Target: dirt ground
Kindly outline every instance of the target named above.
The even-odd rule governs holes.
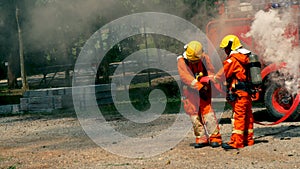
[[[215,148],[207,147],[196,149],[190,144],[194,141],[192,130],[188,134],[179,144],[162,154],[148,158],[128,158],[116,155],[106,151],[92,141],[84,132],[75,114],[71,112],[65,112],[58,114],[30,114],[0,118],[0,129],[1,133],[0,142],[0,168],[6,169],[19,168],[25,169],[54,168],[115,168],[119,169],[128,168],[144,168],[148,169],[157,168],[168,168],[172,169],[177,168],[228,168],[232,169],[237,168],[273,168],[275,169],[300,168],[300,122],[287,122],[272,126],[255,125],[255,136],[256,144],[252,146],[237,150],[226,151],[221,148]],[[228,120],[224,119],[220,124],[223,140],[225,143],[230,138],[231,125]],[[123,123],[127,122],[118,118],[111,121],[112,124]],[[166,115],[170,119],[170,115]],[[123,150],[126,151],[126,146]],[[162,126],[165,124],[158,124]]]

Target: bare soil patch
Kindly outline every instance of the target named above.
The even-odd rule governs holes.
[[[106,151],[94,143],[85,133],[81,127],[74,112],[60,112],[60,114],[30,114],[17,116],[5,117],[0,118],[0,129],[1,133],[0,142],[0,168],[20,168],[24,169],[35,168],[137,168],[169,168],[171,169],[178,168],[262,168],[286,169],[287,168],[300,168],[300,122],[287,122],[272,126],[267,126],[255,125],[255,136],[256,144],[252,146],[237,150],[226,151],[221,148],[216,148],[206,147],[199,149],[195,149],[192,145],[194,138],[192,131],[176,146],[163,154],[149,158],[128,158],[119,156]],[[231,128],[228,117],[224,117],[220,125],[224,142],[228,141],[230,136]],[[126,126],[126,121],[119,119],[114,119],[111,124],[121,123]],[[171,120],[173,115],[164,115]],[[156,125],[163,128],[163,124],[158,123]],[[133,133],[137,130],[132,128]],[[130,128],[126,131],[130,132]],[[126,146],[123,150],[126,151]]]

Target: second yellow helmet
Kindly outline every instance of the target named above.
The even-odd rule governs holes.
[[[233,51],[238,49],[238,48],[242,47],[242,43],[241,45],[239,38],[237,36],[233,35],[228,35],[224,37],[220,44],[220,48],[224,49],[225,48],[230,44],[230,42],[232,43],[231,47],[231,51],[232,49]]]

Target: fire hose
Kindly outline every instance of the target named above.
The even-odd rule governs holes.
[[[272,123],[263,123],[256,121],[254,122],[257,124],[263,125],[267,126],[274,125],[278,124],[284,121],[292,114],[293,114],[294,110],[295,112],[300,102],[300,94],[299,92],[296,96],[294,101],[292,105],[288,111],[283,117],[276,121]]]

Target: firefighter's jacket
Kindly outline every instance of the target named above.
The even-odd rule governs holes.
[[[250,94],[243,90],[233,90],[239,82],[246,82],[249,80],[247,75],[247,71],[245,66],[248,62],[248,58],[247,54],[250,52],[245,49],[238,51],[232,51],[223,64],[223,70],[221,70],[216,74],[215,79],[218,81],[222,81],[226,80],[221,77],[225,77],[229,87],[229,90],[234,92],[238,97],[235,101],[229,102],[233,109],[233,117],[232,121],[233,127],[231,138],[228,144],[235,148],[241,148],[245,146],[254,145],[253,134],[253,120],[254,122],[252,111],[252,103]],[[220,76],[223,72],[225,76]]]
[[[177,59],[177,63],[178,71],[183,87],[182,86],[184,108],[186,113],[190,115],[198,115],[199,111],[201,111],[200,102],[201,98],[202,102],[201,106],[205,106],[208,108],[206,105],[211,103],[211,89],[210,84],[206,83],[202,83],[200,82],[201,78],[206,76],[211,75],[214,73],[214,68],[212,64],[211,63],[209,56],[203,53],[203,55],[202,59],[197,62],[190,62],[183,56],[179,56]],[[209,113],[207,112],[202,112],[205,113]],[[200,92],[200,96],[199,98],[199,94]],[[210,111],[209,109],[206,111]]]
[[[246,55],[250,53],[251,52],[245,49],[242,49],[237,51],[232,51],[229,56],[223,63],[223,69],[222,69],[216,74],[215,79],[218,81],[227,81],[230,90],[235,87],[235,85],[239,83],[240,82],[246,82],[249,80],[247,74],[247,70],[245,69],[245,65],[247,65],[249,61],[249,57]],[[226,76],[222,76],[223,73]]]

